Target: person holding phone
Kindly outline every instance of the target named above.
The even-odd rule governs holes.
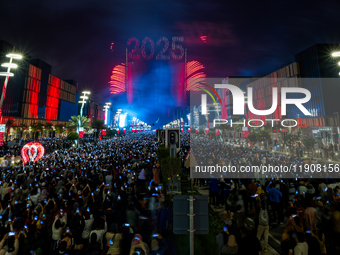
[[[136,251],[137,250],[143,250],[147,254],[149,253],[149,249],[148,245],[144,242],[142,236],[140,234],[136,234],[132,240],[130,251],[130,255],[134,254]]]
[[[107,232],[106,235],[106,240],[108,240],[108,246],[109,246],[107,254],[116,255],[124,254],[123,253],[123,248],[121,244],[122,243],[121,240],[123,239],[123,235],[120,231],[117,224],[116,223],[112,223],[110,227],[110,232]]]
[[[100,243],[101,247],[102,250],[103,248],[103,237],[104,235],[107,231],[107,224],[106,217],[105,215],[103,216],[104,222],[104,228],[101,228],[102,226],[100,222],[97,223],[95,227],[95,230],[91,231],[90,235],[91,237],[93,233],[95,233],[97,237],[97,242]],[[90,241],[91,243],[91,238]]]
[[[155,234],[153,234],[152,237],[153,239],[151,243],[151,253],[150,251],[149,255],[157,255],[155,254],[163,255],[168,248],[168,244],[167,243],[159,233]]]
[[[87,244],[90,237],[90,232],[91,234],[92,227],[94,220],[94,218],[91,212],[87,210],[84,214],[83,218],[84,218],[85,225],[82,234],[82,238],[84,242],[85,243]]]
[[[0,243],[0,254],[18,254],[19,248],[19,238],[21,233],[9,232],[6,234],[5,234],[1,242]]]
[[[51,249],[52,251],[56,241],[61,237],[65,226],[67,222],[67,219],[66,214],[63,214],[62,216],[59,214],[58,213],[55,217],[55,219],[52,225],[52,234]]]

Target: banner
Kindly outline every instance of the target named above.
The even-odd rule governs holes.
[[[80,127],[78,132],[79,138],[83,138],[84,130],[84,128],[82,127]]]
[[[4,137],[6,126],[6,124],[0,124],[0,146],[4,145],[3,144]]]
[[[101,129],[101,134],[102,136],[106,136],[106,129]]]
[[[242,127],[242,134],[243,138],[247,138],[249,134],[248,127]]]

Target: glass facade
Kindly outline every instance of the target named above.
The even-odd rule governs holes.
[[[29,65],[24,87],[23,93],[22,108],[21,116],[24,118],[37,118],[38,112],[39,95],[40,91],[41,83],[41,69],[36,67],[32,65]]]
[[[59,112],[60,100],[75,104],[76,100],[76,87],[50,74],[47,89],[47,96],[45,112],[45,118],[49,120],[57,120],[59,116]]]

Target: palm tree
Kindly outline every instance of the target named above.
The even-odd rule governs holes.
[[[67,128],[76,129],[74,130],[79,130],[80,127],[82,127],[86,130],[91,129],[91,127],[89,123],[90,121],[90,119],[84,116],[80,117],[80,115],[76,116],[71,116],[71,120],[70,118],[68,125],[67,123]]]
[[[64,132],[64,130],[65,126],[62,124],[57,124],[55,127],[56,132],[60,137],[60,134]]]
[[[34,123],[32,123],[30,127],[31,127],[31,132],[33,135],[34,137],[35,132],[42,132],[44,125],[42,123],[36,122]]]
[[[9,134],[10,128],[14,126],[15,121],[14,118],[10,117],[9,117],[6,122],[6,124],[5,122],[7,130],[6,135],[6,141],[8,140],[8,136]]]
[[[50,123],[45,123],[44,128],[45,126],[45,131],[47,132],[47,136],[49,136],[49,134],[52,130],[53,128],[53,124],[49,122]]]
[[[21,138],[24,136],[25,130],[26,132],[28,130],[28,126],[25,124],[21,124],[17,126],[16,129],[17,138]]]

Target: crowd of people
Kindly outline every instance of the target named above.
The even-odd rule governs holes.
[[[133,134],[118,138],[99,141],[95,143],[86,143],[79,148],[71,145],[64,139],[60,143],[58,139],[46,141],[47,146],[51,146],[50,153],[46,153],[44,157],[34,164],[31,162],[23,167],[21,162],[15,166],[7,166],[2,168],[0,183],[1,200],[0,209],[0,254],[127,254],[131,255],[144,254],[163,254],[168,248],[168,235],[171,224],[172,212],[168,202],[164,197],[160,183],[162,177],[156,154],[159,144],[155,139],[154,135],[144,133],[142,134]],[[5,150],[5,157],[12,157],[17,151]]]
[[[337,241],[340,235],[340,186],[339,179],[331,178],[327,173],[323,173],[326,178],[316,178],[315,174],[301,175],[291,174],[288,178],[280,173],[276,173],[259,175],[239,173],[217,176],[210,173],[202,173],[201,178],[195,179],[194,185],[209,188],[209,204],[214,208],[224,210],[225,227],[217,237],[220,255],[249,254],[256,254],[267,251],[269,230],[282,229],[281,246],[282,254],[288,255],[299,255],[340,254],[340,246]],[[238,167],[242,165],[285,165],[294,164],[305,166],[306,162],[296,156],[278,154],[274,155],[266,151],[254,148],[247,148],[202,137],[191,137],[191,143],[197,164],[216,165],[233,165]]]
[[[10,158],[20,155],[20,149],[28,140],[23,141],[11,148],[3,146],[1,151],[3,158],[2,170],[0,180],[0,254],[112,254],[128,255],[174,253],[169,237],[172,221],[172,208],[162,192],[162,174],[157,155],[159,143],[153,134],[131,134],[113,139],[98,141],[94,143],[86,140],[79,148],[63,138],[45,139],[40,141],[47,149],[44,157],[36,163],[29,162],[25,167],[21,162],[15,165],[8,163]],[[290,179],[284,179],[278,174],[256,177],[238,174],[237,178],[217,178],[205,175],[199,179],[195,179],[195,185],[208,187],[210,204],[215,208],[224,208],[225,227],[217,237],[220,255],[245,254],[257,254],[268,249],[268,238],[270,229],[282,228],[281,247],[283,254],[295,255],[340,254],[337,240],[340,235],[340,186],[335,179],[296,178],[293,174]],[[301,159],[293,156],[272,155],[266,151],[234,145],[205,138],[198,138],[182,135],[181,145],[184,149],[191,144],[196,161],[205,164],[259,165],[264,164],[305,164]],[[179,156],[185,156],[187,151],[181,150]]]

